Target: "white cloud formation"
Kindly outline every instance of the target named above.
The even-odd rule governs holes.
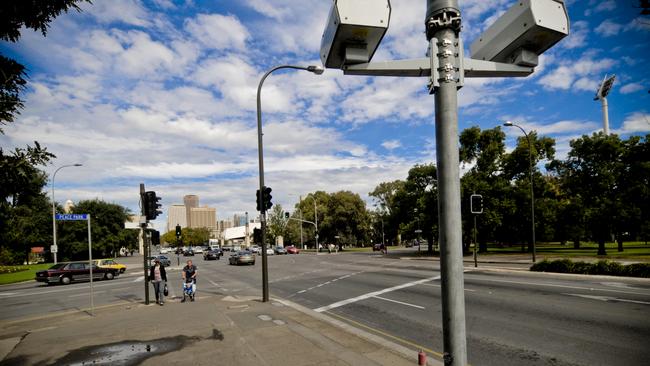
[[[615,35],[619,34],[624,27],[622,24],[618,24],[608,19],[605,20],[599,25],[595,28],[595,32],[605,37],[615,36]]]
[[[243,50],[246,46],[246,42],[250,35],[246,27],[241,23],[237,17],[233,15],[211,14],[199,14],[196,18],[186,20],[184,25],[186,30],[205,47],[209,49],[226,50],[230,49],[239,50]]]
[[[595,91],[600,81],[600,77],[599,73],[608,70],[617,64],[615,60],[607,58],[598,58],[588,53],[575,62],[564,62],[558,67],[539,79],[538,83],[549,89],[561,89],[566,90],[572,88],[579,90],[591,91]]]
[[[616,133],[626,134],[639,133],[650,133],[650,113],[644,112],[634,112],[626,117],[625,121],[624,119],[621,129]]]
[[[629,94],[642,90],[647,89],[645,88],[647,87],[640,83],[636,82],[634,82],[623,85],[619,90],[621,94]]]
[[[381,146],[382,146],[386,149],[391,151],[397,148],[401,147],[401,142],[398,140],[395,139],[391,140],[387,140],[383,142],[382,142]]]

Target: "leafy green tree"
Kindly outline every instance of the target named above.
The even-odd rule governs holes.
[[[275,204],[271,210],[268,214],[267,221],[267,233],[266,231],[267,239],[267,243],[275,244],[276,238],[279,236],[285,237],[286,229],[287,222],[284,216],[284,210],[281,204]]]

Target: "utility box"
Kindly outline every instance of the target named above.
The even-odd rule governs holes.
[[[322,39],[321,48],[321,59],[325,68],[335,68],[340,69],[347,65],[369,62],[386,32],[389,24],[391,8],[389,0],[335,0],[330,13]]]

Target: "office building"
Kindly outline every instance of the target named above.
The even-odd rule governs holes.
[[[176,225],[180,225],[183,228],[188,227],[187,222],[187,216],[186,209],[185,205],[175,204],[170,206],[168,212],[167,227],[167,231],[175,230]]]
[[[186,208],[186,221],[187,227],[195,227],[192,225],[191,216],[191,209],[194,208],[198,208],[199,206],[199,197],[196,195],[185,195],[183,198],[184,205]]]

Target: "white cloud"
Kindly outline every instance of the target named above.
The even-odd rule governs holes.
[[[633,82],[625,85],[620,88],[619,90],[621,94],[629,94],[642,90],[644,90],[646,87],[640,83]]]
[[[571,88],[579,90],[591,91],[596,89],[600,80],[598,74],[611,68],[617,64],[615,60],[607,58],[597,58],[590,54],[587,54],[575,62],[564,62],[558,67],[541,78],[538,83],[549,89],[558,89],[567,90]]]
[[[623,28],[623,24],[618,24],[608,19],[603,21],[599,26],[595,28],[595,32],[605,37],[615,36],[620,33]]]
[[[243,50],[246,46],[246,42],[250,35],[246,27],[241,23],[237,17],[233,15],[209,14],[200,14],[194,19],[187,19],[185,22],[185,29],[196,39],[209,49],[226,50],[230,49],[239,50]]]
[[[636,112],[627,116],[623,123],[621,129],[617,132],[622,134],[641,133],[650,133],[650,114],[645,112]]]
[[[118,22],[141,27],[145,27],[151,25],[150,16],[140,0],[112,0],[110,1],[96,1],[91,4],[83,4],[80,6],[84,12],[92,15],[101,23],[109,23]]]
[[[387,140],[383,142],[382,142],[381,146],[382,146],[386,149],[391,151],[397,148],[401,147],[401,142],[398,140]]]
[[[583,47],[587,44],[587,36],[589,32],[589,26],[588,22],[584,21],[576,21],[571,24],[571,29],[570,34],[559,43],[559,47],[569,49],[573,49]]]

